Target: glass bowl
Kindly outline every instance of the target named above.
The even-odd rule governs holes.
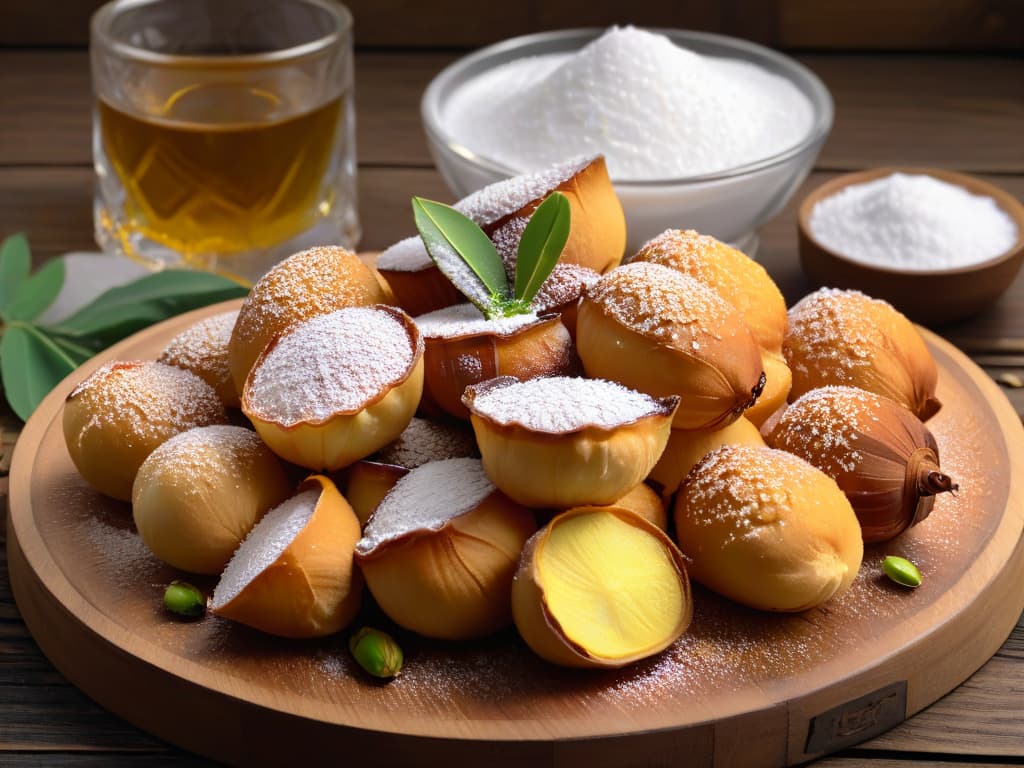
[[[752,256],[757,246],[756,230],[782,208],[812,168],[815,159],[833,124],[833,103],[827,88],[811,71],[787,56],[743,40],[719,35],[676,29],[653,29],[679,45],[703,55],[744,60],[788,80],[810,100],[814,116],[809,132],[798,143],[775,155],[715,173],[666,180],[612,181],[624,208],[627,225],[627,255],[636,251],[643,243],[668,228],[690,228],[732,243]],[[493,68],[523,57],[576,51],[606,31],[598,28],[546,32],[509,39],[465,56],[444,69],[429,83],[421,102],[421,113],[430,151],[450,190],[460,198],[492,182],[537,169],[513,168],[477,154],[461,144],[446,126],[446,108],[452,95],[468,81]]]

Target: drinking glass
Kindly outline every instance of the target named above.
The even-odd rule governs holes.
[[[352,18],[347,8],[331,0],[114,0],[98,10],[92,18],[90,54],[95,101],[93,148],[97,181],[94,214],[97,241],[105,251],[126,255],[157,269],[170,266],[211,270],[250,284],[282,258],[313,244],[356,245],[360,232],[356,207],[352,40]]]

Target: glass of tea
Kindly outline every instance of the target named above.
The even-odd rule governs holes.
[[[123,254],[157,268],[176,266],[215,271],[249,284],[284,257],[316,243],[354,246],[360,234],[356,208],[352,38],[352,18],[347,8],[332,0],[113,0],[95,13],[91,25],[91,69],[96,100],[93,141],[97,184],[94,213],[97,241],[105,251]]]

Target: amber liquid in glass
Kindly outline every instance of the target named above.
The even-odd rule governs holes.
[[[188,87],[175,92],[152,116],[129,115],[100,100],[98,107],[104,153],[125,190],[124,217],[119,238],[136,233],[169,247],[199,267],[202,253],[235,254],[271,247],[311,227],[319,217],[328,215],[334,202],[334,185],[325,182],[345,135],[340,128],[341,96],[307,112],[275,120],[274,115],[282,112],[283,95],[254,88],[218,85]]]

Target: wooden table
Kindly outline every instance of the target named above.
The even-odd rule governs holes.
[[[887,164],[942,166],[976,174],[1024,199],[1024,59],[1017,57],[819,54],[798,57],[825,80],[836,102],[835,126],[813,173],[785,211],[762,229],[760,258],[791,302],[810,290],[797,263],[795,207],[806,192],[840,172]],[[0,236],[21,230],[29,234],[36,264],[72,249],[92,249],[90,128],[91,110],[87,55],[79,50],[0,50],[0,211]],[[42,656],[22,622],[12,598],[5,561],[4,524],[0,522],[0,766],[65,766],[208,765],[152,738],[102,710],[66,682]],[[444,200],[451,197],[429,158],[419,122],[418,99],[425,85],[456,54],[425,52],[363,52],[356,56],[360,211],[366,249],[378,249],[413,232],[407,201],[413,193]],[[1016,764],[1024,763],[1024,620],[992,660],[948,696],[883,736],[819,762],[831,768],[869,764],[874,768]],[[1009,373],[1024,375],[1024,277],[985,315],[935,330],[960,346],[997,378]],[[4,475],[18,424],[6,411],[0,475]],[[1024,413],[1024,389],[1006,389],[1018,413]],[[6,495],[6,477],[0,477],[0,504]]]

